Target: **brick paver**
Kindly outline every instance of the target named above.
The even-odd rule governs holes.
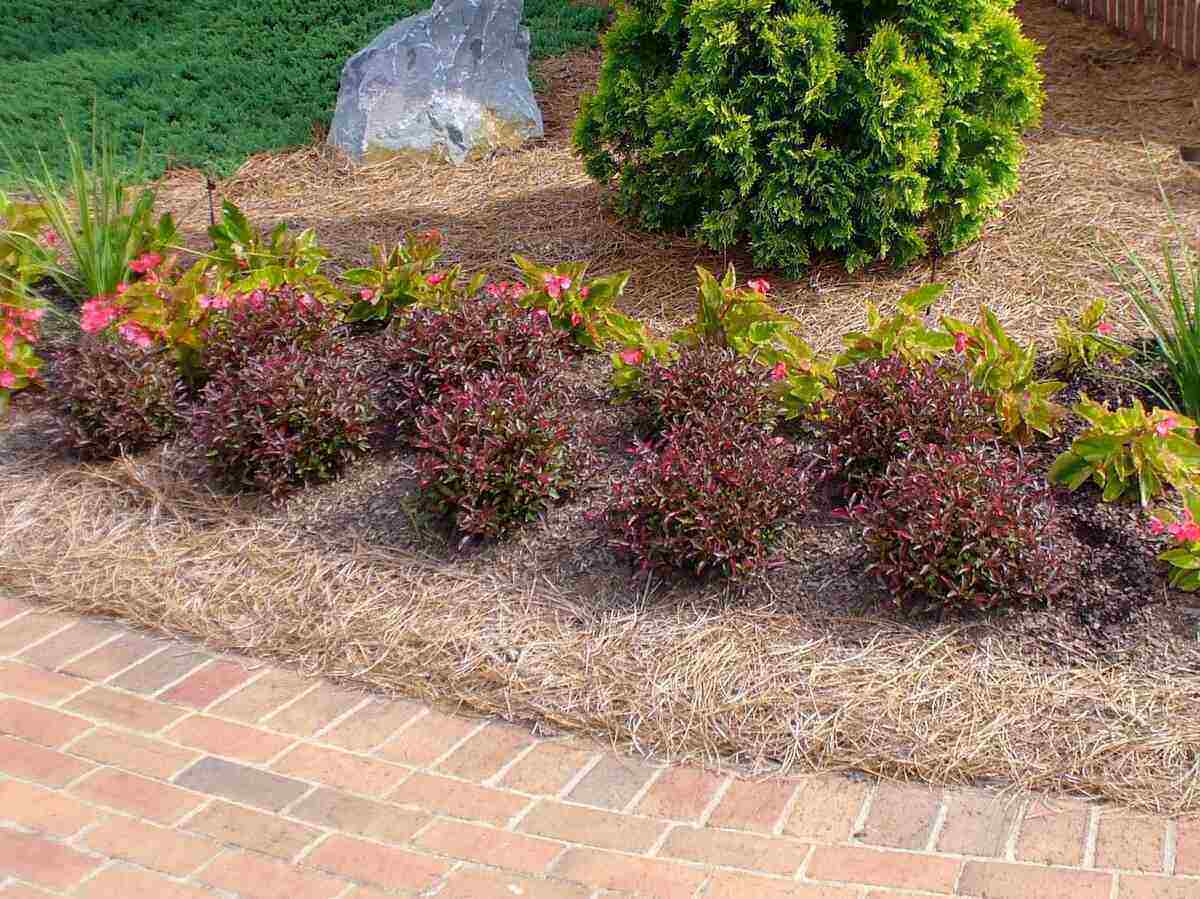
[[[526,728],[387,699],[202,649],[0,597],[0,899],[59,897],[186,899],[383,899],[387,897],[578,899],[624,896],[700,899],[911,899],[955,896],[996,899],[1195,899],[1200,896],[1200,822],[1147,817],[1079,800],[1016,797],[979,790],[945,790],[838,776],[752,780],[690,767],[662,767],[575,739],[534,737]]]

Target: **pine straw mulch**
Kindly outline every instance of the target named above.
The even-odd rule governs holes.
[[[818,517],[788,535],[785,569],[748,592],[631,577],[583,524],[583,511],[604,500],[602,486],[508,544],[458,553],[413,514],[411,458],[381,453],[337,484],[303,492],[284,505],[259,507],[210,494],[186,470],[180,447],[98,468],[73,466],[47,453],[35,401],[0,428],[0,586],[75,609],[198,637],[220,647],[487,714],[595,735],[639,752],[761,770],[858,770],[885,777],[1061,791],[1114,800],[1159,813],[1200,812],[1200,655],[1189,600],[1168,594],[1139,537],[1137,516],[1080,499],[1068,506],[1073,551],[1084,550],[1086,597],[1098,603],[1008,617],[912,622],[890,612],[856,571],[848,530]],[[1200,181],[1174,162],[1178,144],[1198,143],[1193,102],[1200,78],[1046,3],[1025,3],[1021,11],[1029,32],[1044,45],[1049,98],[1044,126],[1031,136],[1023,188],[979,244],[939,264],[938,278],[951,284],[944,310],[966,317],[984,300],[1019,334],[1045,341],[1054,318],[1113,288],[1095,248],[1124,240],[1151,252],[1167,221],[1157,197],[1156,166],[1186,228],[1200,224]],[[342,265],[364,257],[369,244],[415,228],[439,227],[464,265],[500,271],[513,251],[544,259],[590,258],[598,270],[634,269],[628,308],[664,327],[688,314],[694,293],[693,263],[724,264],[683,239],[638,233],[605,212],[605,192],[586,180],[568,145],[578,94],[595,79],[598,56],[584,54],[545,63],[547,138],[526,149],[455,169],[406,163],[352,171],[319,146],[253,159],[220,189],[266,226],[277,218],[316,229]],[[879,270],[853,276],[823,265],[804,283],[776,281],[778,294],[823,348],[861,320],[864,299],[889,301],[930,273]],[[197,239],[207,219],[207,200],[195,175],[175,173],[164,194]],[[584,388],[579,413],[619,441],[621,423],[589,408]],[[1131,309],[1116,311],[1132,332]]]

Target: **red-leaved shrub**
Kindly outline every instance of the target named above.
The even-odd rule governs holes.
[[[872,480],[860,500],[848,511],[851,519],[865,527],[864,537],[871,559],[869,569],[893,595],[896,604],[909,609],[1018,607],[1053,598],[1058,591],[1063,563],[1061,547],[1056,552],[1053,502],[1044,482],[1027,471],[1019,460],[992,447],[961,448],[929,446],[893,462],[882,475]]]
[[[774,542],[784,522],[801,511],[807,495],[806,477],[799,467],[796,447],[781,438],[768,436],[758,429],[718,418],[671,430],[656,445],[641,445],[639,458],[627,479],[613,486],[613,501],[604,515],[612,546],[644,568],[690,571],[699,574],[714,570],[737,578],[760,570],[768,563]]]
[[[711,344],[701,344],[684,350],[673,364],[650,360],[643,367],[641,376],[632,388],[632,403],[641,428],[648,433],[659,434],[678,426],[689,426],[706,419],[720,418],[751,425],[768,426],[778,413],[769,396],[770,372],[762,366],[755,364],[731,349]]]
[[[47,370],[46,379],[50,399],[56,410],[55,440],[58,445],[85,460],[99,460],[144,450],[174,435],[184,414],[184,389],[172,359],[164,353],[105,338],[83,335],[79,341],[54,356]]]
[[[191,432],[216,481],[231,491],[260,491],[279,496],[290,486],[327,481],[337,476],[347,463],[367,449],[374,413],[363,354],[355,347],[333,339],[321,341],[310,348],[291,346],[261,355],[250,356],[213,373],[191,415]]]
[[[814,415],[824,432],[833,468],[852,481],[880,473],[891,460],[903,457],[914,448],[928,445],[963,446],[991,439],[997,434],[992,398],[973,386],[968,375],[952,362],[910,363],[895,355],[881,360],[872,360],[838,371],[839,384],[833,397],[815,408]]]
[[[274,290],[258,290],[229,299],[222,315],[211,317],[202,334],[201,366],[208,374],[239,369],[248,359],[308,347],[323,339],[339,326],[337,311],[306,293],[286,285]]]
[[[467,300],[461,307],[449,312],[419,309],[398,321],[389,331],[372,340],[379,364],[376,379],[377,400],[385,420],[391,422],[402,431],[412,430],[414,415],[425,405],[437,401],[443,389],[461,386],[489,371],[532,378],[558,365],[571,347],[569,334],[552,326],[545,312],[524,310],[507,298],[482,298]]]
[[[484,375],[459,389],[447,390],[436,403],[421,409],[416,440],[422,502],[430,511],[452,518],[457,529],[467,536],[500,537],[518,526],[534,521],[553,503],[573,491],[580,470],[580,454],[571,446],[571,430],[561,414],[552,384],[527,381],[517,375]]]

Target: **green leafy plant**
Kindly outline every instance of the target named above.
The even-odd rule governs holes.
[[[605,58],[597,90],[583,100],[574,138],[589,175],[601,182],[617,181],[617,207],[647,229],[685,230],[715,249],[746,242],[758,265],[796,271],[820,253],[834,253],[854,270],[877,258],[904,264],[927,252],[926,225],[938,250],[949,251],[975,239],[1000,202],[1017,188],[1023,129],[1037,120],[1043,98],[1035,44],[1023,37],[1009,0],[946,0],[942,2],[864,3],[853,0],[640,0],[624,5],[605,39]]]
[[[65,290],[85,298],[112,294],[132,277],[131,262],[150,252],[161,252],[178,242],[177,228],[169,212],[154,218],[155,191],[148,187],[135,194],[130,173],[119,170],[110,136],[95,125],[87,160],[84,149],[70,132],[63,133],[70,166],[65,193],[42,157],[40,172],[24,172],[25,188],[36,198],[51,229],[61,241],[70,264],[48,270]]]
[[[1061,381],[1039,379],[1036,374],[1036,349],[1033,345],[1023,346],[1008,336],[993,312],[984,305],[980,310],[979,322],[973,325],[947,316],[942,318],[942,324],[954,341],[954,349],[965,356],[974,384],[994,396],[1002,431],[1019,445],[1031,442],[1037,434],[1053,436],[1068,411],[1051,399],[1065,386]]]
[[[1056,324],[1056,346],[1058,355],[1050,371],[1057,373],[1072,374],[1094,368],[1102,360],[1120,361],[1129,358],[1134,352],[1132,348],[1111,337],[1114,327],[1104,319],[1106,304],[1103,299],[1097,299],[1083,310],[1077,320],[1073,321],[1066,317],[1058,318]]]
[[[524,278],[524,290],[517,289],[519,302],[528,308],[545,310],[554,326],[569,332],[580,346],[592,350],[601,350],[610,342],[624,342],[637,331],[637,323],[617,310],[613,305],[623,293],[631,275],[628,271],[597,278],[585,279],[588,264],[584,262],[565,263],[552,267],[542,266],[519,255],[513,257]]]
[[[871,360],[879,360],[898,355],[910,363],[927,362],[955,348],[954,337],[939,329],[929,328],[925,319],[932,305],[945,291],[945,284],[929,284],[909,292],[898,301],[896,312],[885,318],[874,303],[867,303],[868,322],[866,331],[852,331],[842,336],[845,348],[834,362],[839,367]]]
[[[205,259],[227,292],[248,293],[254,290],[276,290],[284,286],[299,288],[328,301],[341,300],[341,293],[321,272],[321,266],[329,255],[319,244],[314,230],[308,228],[294,235],[284,222],[279,222],[267,236],[256,228],[235,204],[225,199],[222,204],[221,218],[207,230],[214,247]]]
[[[1168,534],[1175,545],[1159,555],[1159,560],[1167,562],[1171,567],[1170,583],[1173,588],[1191,592],[1200,589],[1200,520],[1200,491],[1193,489],[1181,490],[1183,501],[1183,511],[1181,515],[1169,509],[1157,509],[1151,522],[1151,532],[1156,536]]]
[[[40,339],[40,324],[47,306],[33,290],[33,286],[52,270],[57,260],[58,237],[49,227],[44,211],[36,204],[16,203],[0,192],[0,416],[6,412],[13,393],[27,387],[36,378],[42,362],[33,349]]]
[[[388,252],[381,246],[372,247],[373,266],[346,270],[341,278],[353,288],[350,295],[351,305],[346,315],[348,321],[386,323],[404,310],[417,306],[439,309],[450,309],[464,296],[474,296],[483,286],[487,275],[480,274],[463,286],[460,282],[461,271],[457,266],[447,271],[437,271],[436,266],[442,255],[442,235],[436,229],[414,236],[407,236]]]
[[[1161,408],[1147,411],[1137,399],[1129,406],[1111,410],[1083,395],[1074,410],[1090,425],[1055,461],[1048,474],[1050,480],[1072,491],[1090,480],[1101,488],[1104,501],[1114,501],[1124,498],[1137,498],[1143,506],[1162,494],[1168,485],[1181,489],[1195,485],[1200,477],[1200,447],[1194,439],[1195,421]]]

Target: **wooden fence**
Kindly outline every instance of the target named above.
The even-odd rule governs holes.
[[[1200,60],[1200,0],[1059,0],[1059,4],[1104,22],[1136,38],[1152,42],[1170,49],[1187,61],[1194,62]]]

